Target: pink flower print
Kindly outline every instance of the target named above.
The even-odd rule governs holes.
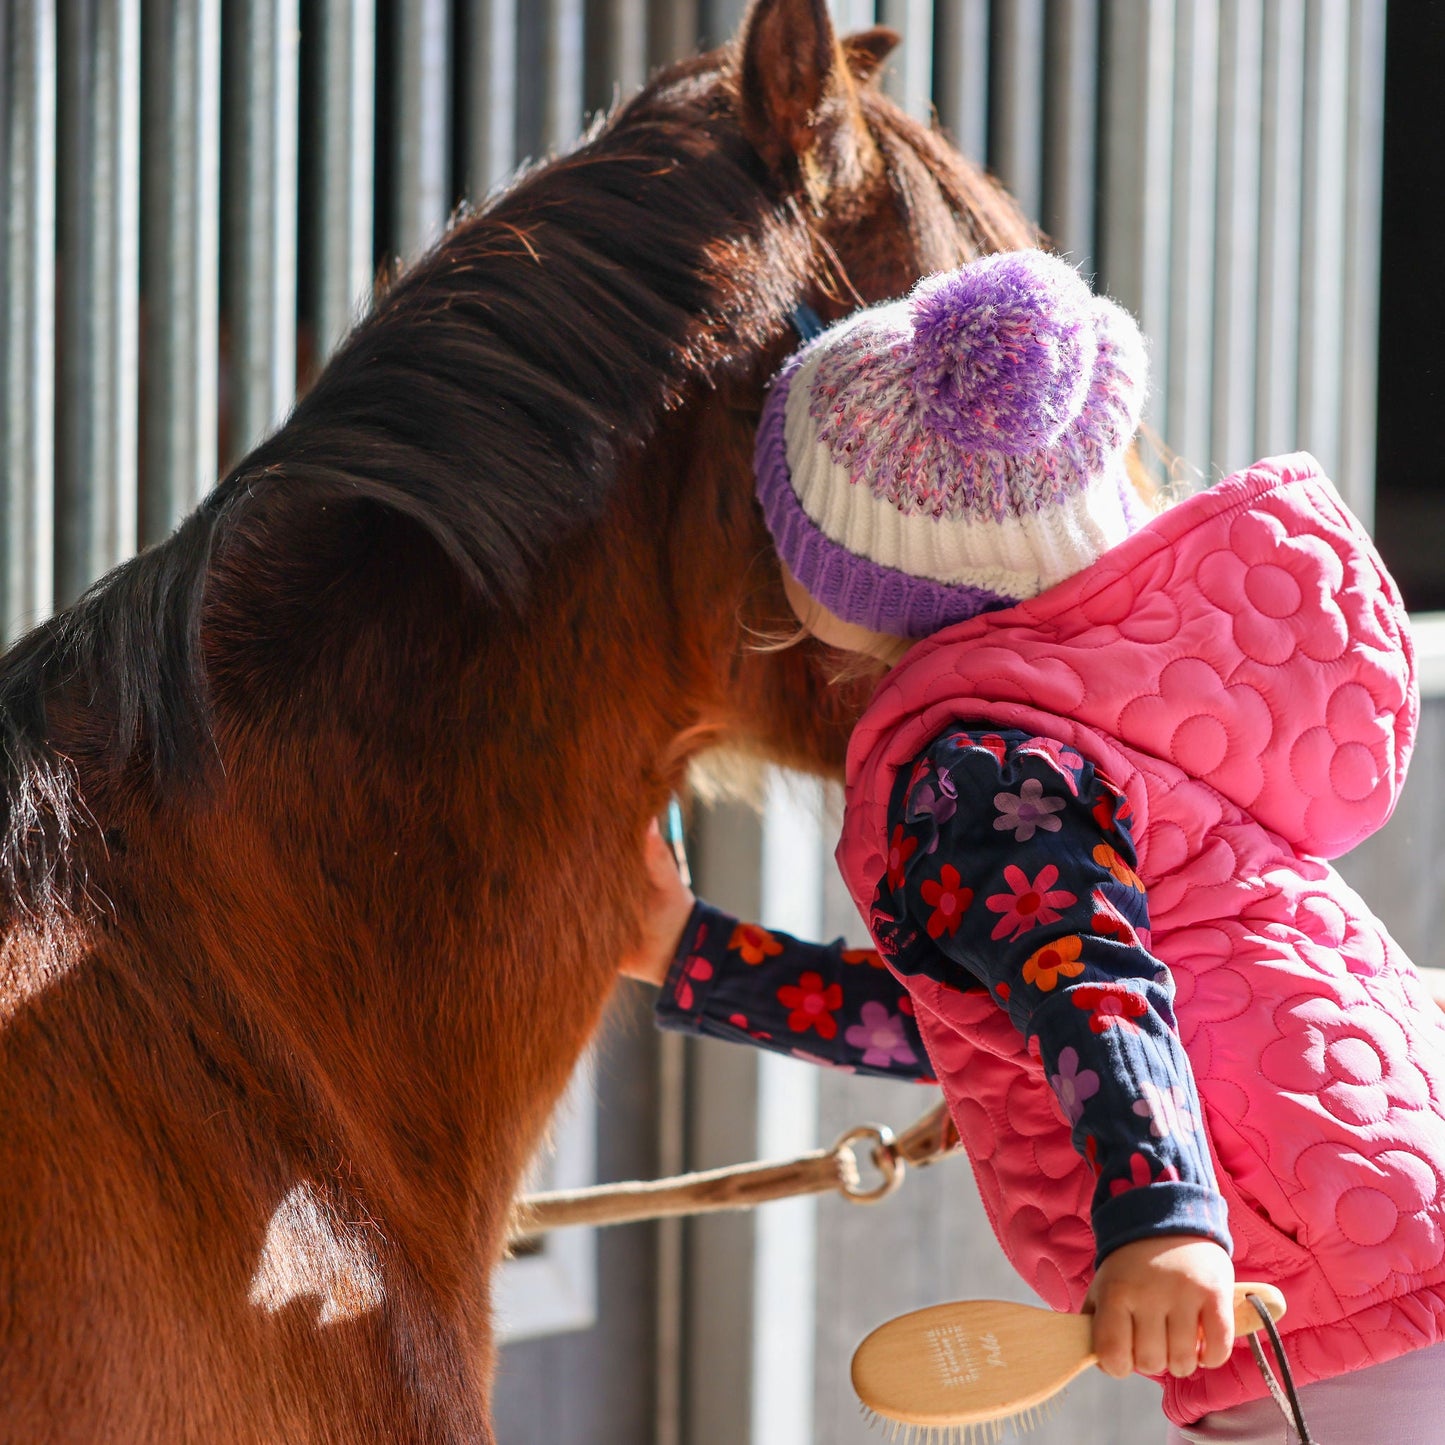
[[[909,822],[917,822],[929,816],[939,828],[954,816],[956,809],[956,786],[946,770],[940,769],[935,780],[922,782],[912,790],[905,816]],[[939,839],[936,830],[925,852],[931,854],[937,847]]]
[[[886,1067],[891,1063],[910,1064],[916,1062],[916,1055],[906,1040],[901,1017],[889,1012],[886,1006],[877,1001],[868,1001],[862,1006],[860,1023],[850,1026],[845,1032],[845,1041],[853,1047],[863,1050],[861,1063],[874,1067]]]
[[[1098,1092],[1100,1085],[1099,1075],[1093,1070],[1079,1070],[1079,1057],[1075,1048],[1067,1047],[1060,1052],[1058,1060],[1059,1072],[1050,1076],[1049,1082],[1070,1124],[1077,1124],[1084,1111],[1084,1103]]]
[[[992,825],[996,831],[1013,831],[1016,843],[1028,842],[1039,829],[1049,832],[1058,832],[1062,826],[1061,820],[1054,815],[1065,807],[1065,799],[1044,796],[1042,782],[1034,777],[1024,780],[1018,794],[1003,792],[996,794],[993,801],[999,812]]]
[[[1110,1182],[1110,1194],[1115,1197],[1134,1188],[1144,1187],[1153,1183],[1168,1182],[1177,1182],[1180,1178],[1177,1168],[1172,1165],[1163,1165],[1158,1174],[1153,1174],[1150,1162],[1141,1154],[1136,1152],[1131,1155],[1130,1164],[1131,1176],[1127,1179],[1115,1179]]]
[[[1156,1138],[1166,1138],[1172,1135],[1192,1135],[1197,1131],[1198,1123],[1189,1106],[1189,1093],[1181,1086],[1170,1086],[1162,1090],[1153,1081],[1145,1080],[1140,1083],[1144,1095],[1133,1103],[1132,1113],[1149,1118],[1151,1133]]]
[[[833,1014],[843,1004],[843,991],[837,983],[825,986],[820,973],[809,971],[801,975],[796,986],[784,986],[777,991],[777,998],[789,1011],[788,1027],[797,1034],[813,1029],[824,1039],[831,1040],[837,1035],[837,1024]]]
[[[918,838],[904,835],[902,823],[896,825],[890,839],[887,862],[887,879],[891,888],[898,889],[904,881],[904,868],[908,860],[918,847]]]
[[[966,733],[960,733],[952,736],[949,741],[955,745],[967,749],[978,749],[988,752],[1000,766],[1004,761],[1006,750],[1002,737],[995,733],[978,735]]]
[[[1118,832],[1124,825],[1132,820],[1132,808],[1126,796],[1106,779],[1096,773],[1096,781],[1101,784],[1102,791],[1092,810],[1094,818],[1101,830]]]
[[[993,940],[1017,938],[1037,925],[1057,922],[1060,916],[1058,909],[1070,906],[1077,901],[1076,895],[1064,890],[1051,890],[1059,875],[1057,867],[1051,864],[1042,868],[1032,882],[1018,866],[1010,864],[1004,869],[1004,878],[1012,892],[992,895],[986,900],[989,909],[1002,915],[991,934]]]
[[[1129,946],[1149,948],[1149,944],[1100,890],[1096,889],[1090,894],[1093,911],[1090,927],[1096,936],[1112,939]]]
[[[963,885],[958,871],[949,864],[944,864],[938,880],[924,880],[920,886],[921,897],[933,910],[926,924],[926,930],[930,937],[937,939],[945,932],[951,937],[956,933],[962,918],[972,903],[974,896],[973,890]]]
[[[1074,795],[1078,795],[1078,778],[1085,765],[1082,756],[1074,750],[1047,738],[1035,737],[1027,740],[1018,750],[1018,756],[1038,756],[1044,758],[1060,776]]]
[[[1145,999],[1125,985],[1120,984],[1078,985],[1070,994],[1074,1006],[1090,1013],[1089,1025],[1092,1032],[1102,1035],[1110,1026],[1137,1033],[1137,1025],[1134,1020],[1145,1015],[1148,1006]]]
[[[710,962],[699,956],[692,956],[687,961],[675,989],[675,997],[678,1007],[688,1012],[694,1008],[695,998],[692,981],[702,983],[712,978],[714,971]]]

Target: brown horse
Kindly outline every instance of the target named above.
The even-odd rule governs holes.
[[[170,540],[120,568],[0,661],[0,1436],[5,1442],[488,1442],[489,1282],[519,1175],[611,990],[617,957],[635,940],[644,885],[640,839],[698,749],[724,741],[812,770],[837,770],[856,696],[830,687],[817,652],[750,653],[746,636],[787,616],[750,486],[751,437],[765,380],[793,342],[787,315],[804,300],[828,317],[904,289],[917,274],[1034,237],[997,189],[867,83],[894,38],[881,30],[837,42],[821,0],[758,0],[737,44],[665,72],[575,151],[524,178],[392,285],[278,433],[245,459]]]

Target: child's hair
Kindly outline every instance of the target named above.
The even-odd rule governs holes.
[[[771,387],[759,429],[755,459],[758,494],[781,558],[805,592],[830,614],[879,634],[914,640],[971,616],[1028,598],[1082,569],[1150,519],[1156,508],[1142,500],[1128,456],[1143,402],[1146,365],[1142,338],[1128,313],[1094,294],[1066,263],[1041,251],[996,254],[922,281],[907,299],[857,312],[830,328],[791,358]]]

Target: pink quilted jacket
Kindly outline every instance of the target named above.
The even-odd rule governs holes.
[[[1401,602],[1371,543],[1308,455],[1266,461],[1172,508],[1085,571],[1029,602],[955,626],[916,646],[880,686],[851,743],[840,868],[865,919],[884,871],[885,815],[895,774],[951,723],[975,719],[1031,730],[1073,747],[1125,790],[1134,809],[1140,873],[1149,891],[1154,950],[1175,975],[1180,1030],[1196,1074],[1235,1245],[1237,1275],[1275,1282],[1287,1294],[1290,1361],[1303,1381],[1330,1376],[1445,1339],[1445,1022],[1425,998],[1413,967],[1361,900],[1322,859],[1340,855],[1384,823],[1398,798],[1418,714],[1412,651]],[[1037,1058],[989,996],[910,978],[921,1029],[972,1160],[985,1205],[1004,1248],[1026,1280],[1055,1308],[1077,1308],[1092,1274],[1091,1172],[1076,1153]],[[1224,1368],[1165,1383],[1165,1412],[1182,1423],[1264,1393],[1243,1346]]]

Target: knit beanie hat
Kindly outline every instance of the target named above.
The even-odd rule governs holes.
[[[1083,569],[1151,517],[1126,474],[1125,457],[1143,406],[1147,367],[1143,340],[1133,319],[1112,302],[1095,296],[1072,268],[1055,256],[1033,250],[995,254],[921,281],[906,299],[859,311],[832,326],[790,358],[770,388],[756,439],[757,493],[782,560],[807,593],[836,616],[878,632],[912,638],[1031,597]]]

